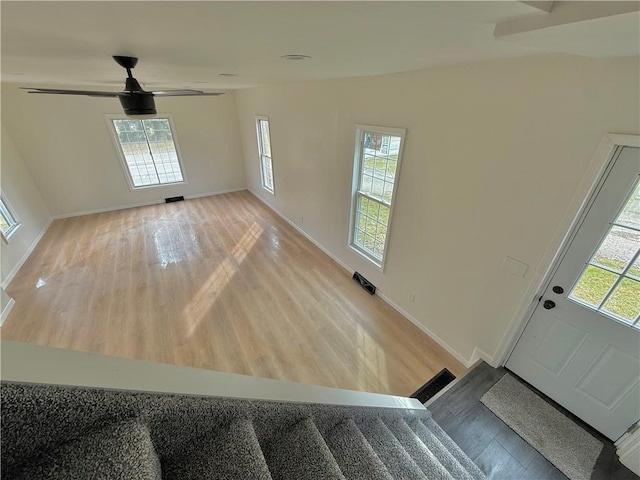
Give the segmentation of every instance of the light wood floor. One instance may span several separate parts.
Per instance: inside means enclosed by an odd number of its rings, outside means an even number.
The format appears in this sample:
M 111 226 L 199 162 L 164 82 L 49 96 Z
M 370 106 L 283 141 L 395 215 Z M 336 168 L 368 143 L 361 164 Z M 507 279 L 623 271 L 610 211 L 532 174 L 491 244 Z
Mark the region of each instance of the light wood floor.
M 456 375 L 464 373 L 464 366 L 378 297 L 369 295 L 350 278 L 350 274 L 292 228 L 247 191 L 172 203 L 56 220 L 6 291 L 17 301 L 2 328 L 2 339 L 131 358 L 364 391 L 409 395 L 445 366 Z

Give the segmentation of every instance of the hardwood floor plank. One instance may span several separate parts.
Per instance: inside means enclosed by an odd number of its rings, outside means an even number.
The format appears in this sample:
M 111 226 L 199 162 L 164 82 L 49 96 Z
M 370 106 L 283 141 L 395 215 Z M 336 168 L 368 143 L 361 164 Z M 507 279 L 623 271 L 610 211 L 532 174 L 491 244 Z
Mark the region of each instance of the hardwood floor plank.
M 460 376 L 465 370 L 464 366 L 377 296 L 366 294 L 344 269 L 246 191 L 184 201 L 55 220 L 35 250 L 6 290 L 17 302 L 2 328 L 3 339 L 105 354 L 336 387 L 408 396 L 444 367 Z
M 539 455 L 538 452 L 508 426 L 505 424 L 495 438 L 496 441 L 516 460 L 526 469 L 534 459 Z
M 461 419 L 451 430 L 447 432 L 451 437 L 471 459 L 475 459 L 494 439 L 504 424 L 482 404 L 478 404 L 464 414 Z
M 520 478 L 525 469 L 522 465 L 505 450 L 503 446 L 494 439 L 484 449 L 474 460 L 476 464 L 485 474 L 488 480 L 511 480 Z
M 552 464 L 541 455 L 537 455 L 519 478 L 519 480 L 567 480 L 566 476 Z

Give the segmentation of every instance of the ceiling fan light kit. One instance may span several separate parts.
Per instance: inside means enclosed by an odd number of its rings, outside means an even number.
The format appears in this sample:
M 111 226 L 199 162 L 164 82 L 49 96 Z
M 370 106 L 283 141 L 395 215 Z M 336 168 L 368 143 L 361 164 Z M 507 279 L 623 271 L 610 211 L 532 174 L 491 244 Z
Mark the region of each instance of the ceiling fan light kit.
M 125 89 L 121 92 L 114 92 L 39 88 L 21 87 L 31 93 L 47 94 L 70 95 L 79 95 L 95 97 L 118 97 L 125 114 L 129 116 L 144 115 L 151 115 L 156 114 L 156 110 L 154 97 L 159 96 L 216 96 L 224 94 L 219 92 L 208 92 L 187 89 L 177 90 L 145 91 L 133 76 L 131 71 L 137 64 L 139 58 L 124 56 L 113 56 L 114 60 L 127 71 L 127 77 L 125 81 Z

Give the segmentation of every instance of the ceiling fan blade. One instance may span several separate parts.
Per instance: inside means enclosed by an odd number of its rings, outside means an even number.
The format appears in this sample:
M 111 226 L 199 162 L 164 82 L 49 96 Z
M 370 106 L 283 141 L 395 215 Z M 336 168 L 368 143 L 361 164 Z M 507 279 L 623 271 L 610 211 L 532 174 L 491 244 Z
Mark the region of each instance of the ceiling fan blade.
M 217 96 L 222 95 L 225 93 L 217 92 L 206 92 L 198 90 L 182 89 L 184 90 L 167 90 L 155 91 L 149 92 L 156 96 Z
M 20 88 L 28 90 L 28 93 L 52 94 L 67 95 L 78 95 L 98 97 L 118 97 L 128 92 L 115 92 L 93 91 L 75 90 L 53 89 L 40 88 L 20 87 Z

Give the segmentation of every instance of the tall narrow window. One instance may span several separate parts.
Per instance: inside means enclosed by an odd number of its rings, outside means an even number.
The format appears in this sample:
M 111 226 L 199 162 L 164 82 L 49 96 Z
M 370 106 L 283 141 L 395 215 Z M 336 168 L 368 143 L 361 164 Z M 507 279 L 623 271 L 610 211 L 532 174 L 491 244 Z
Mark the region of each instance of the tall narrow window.
M 356 125 L 356 133 L 350 231 L 349 236 L 349 245 L 367 258 L 379 268 L 383 268 L 389 235 L 392 209 L 400 163 L 405 130 L 401 129 Z
M 4 240 L 8 241 L 11 237 L 18 229 L 20 225 L 15 215 L 10 208 L 8 203 L 0 195 L 0 231 Z
M 258 147 L 258 151 L 260 159 L 260 166 L 262 185 L 266 190 L 273 194 L 274 192 L 274 182 L 272 161 L 271 152 L 271 145 L 269 125 L 269 119 L 265 116 L 256 116 L 256 123 Z
M 123 162 L 129 175 L 131 185 L 135 188 L 154 186 L 184 182 L 184 177 L 174 140 L 169 118 L 147 118 L 143 119 L 121 118 L 111 119 Z

